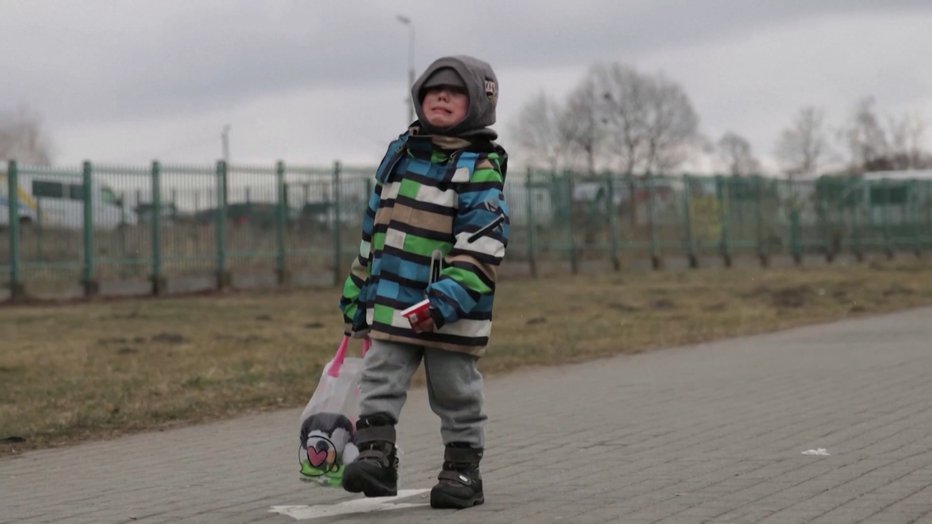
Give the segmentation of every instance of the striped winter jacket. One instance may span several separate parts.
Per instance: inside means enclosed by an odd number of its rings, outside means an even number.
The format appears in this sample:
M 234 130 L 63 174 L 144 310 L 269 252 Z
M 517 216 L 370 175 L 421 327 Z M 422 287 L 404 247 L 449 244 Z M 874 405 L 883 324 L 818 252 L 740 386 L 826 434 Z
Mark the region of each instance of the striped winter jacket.
M 430 136 L 412 135 L 409 131 L 392 143 L 376 174 L 376 183 L 364 218 L 359 253 L 352 265 L 340 302 L 345 321 L 356 331 L 368 328 L 372 339 L 395 341 L 467 353 L 478 356 L 483 354 L 490 337 L 497 268 L 503 260 L 508 239 L 509 223 L 503 188 L 507 157 L 504 149 L 490 142 L 453 151 L 434 146 Z M 415 333 L 400 312 L 427 297 L 438 329 L 429 333 Z

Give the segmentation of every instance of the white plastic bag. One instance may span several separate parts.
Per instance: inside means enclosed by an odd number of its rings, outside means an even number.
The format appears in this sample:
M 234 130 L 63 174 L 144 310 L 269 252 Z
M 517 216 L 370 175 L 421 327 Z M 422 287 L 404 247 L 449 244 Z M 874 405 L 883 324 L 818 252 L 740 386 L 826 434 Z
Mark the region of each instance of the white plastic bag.
M 355 443 L 355 423 L 359 413 L 359 386 L 362 370 L 362 358 L 345 357 L 350 338 L 345 335 L 334 357 L 325 367 L 319 382 L 300 418 L 299 451 L 300 478 L 327 486 L 341 486 L 344 465 L 353 461 L 359 453 Z M 362 353 L 364 357 L 370 342 L 366 338 Z

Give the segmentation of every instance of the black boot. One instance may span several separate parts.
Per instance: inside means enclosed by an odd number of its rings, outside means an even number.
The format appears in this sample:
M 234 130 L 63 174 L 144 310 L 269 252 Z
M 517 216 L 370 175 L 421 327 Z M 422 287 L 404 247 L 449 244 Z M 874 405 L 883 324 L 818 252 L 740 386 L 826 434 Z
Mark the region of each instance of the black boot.
M 362 492 L 368 497 L 397 496 L 398 463 L 395 444 L 396 433 L 393 419 L 383 413 L 361 417 L 357 422 L 356 442 L 360 453 L 354 461 L 346 466 L 343 475 L 343 486 L 345 490 L 354 493 Z
M 482 448 L 472 448 L 466 443 L 453 443 L 445 447 L 443 468 L 438 477 L 439 482 L 432 488 L 430 500 L 432 508 L 445 508 L 462 509 L 485 503 L 479 466 L 483 453 Z

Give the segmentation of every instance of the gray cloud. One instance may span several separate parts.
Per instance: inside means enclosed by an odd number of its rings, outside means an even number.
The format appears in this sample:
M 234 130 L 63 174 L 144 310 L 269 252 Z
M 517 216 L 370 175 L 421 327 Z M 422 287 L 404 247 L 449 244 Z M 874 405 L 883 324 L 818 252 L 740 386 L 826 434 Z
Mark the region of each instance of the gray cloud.
M 206 122 L 228 113 L 253 114 L 243 108 L 251 104 L 271 108 L 271 100 L 301 100 L 305 106 L 292 108 L 293 118 L 306 118 L 313 102 L 301 93 L 335 93 L 325 98 L 330 107 L 314 108 L 315 124 L 353 134 L 348 111 L 332 106 L 352 96 L 366 96 L 366 87 L 387 101 L 402 94 L 407 64 L 407 29 L 394 18 L 402 12 L 415 22 L 418 70 L 440 54 L 469 53 L 487 58 L 504 77 L 522 72 L 539 72 L 532 78 L 545 78 L 548 71 L 580 71 L 597 60 L 635 63 L 649 70 L 662 69 L 695 95 L 704 121 L 716 124 L 729 121 L 727 111 L 735 103 L 715 98 L 716 82 L 729 82 L 741 75 L 718 57 L 715 72 L 695 66 L 704 57 L 694 55 L 716 46 L 735 46 L 735 50 L 758 37 L 823 20 L 827 23 L 857 16 L 882 18 L 905 13 L 932 13 L 929 3 L 917 0 L 748 1 L 744 0 L 579 0 L 575 2 L 406 0 L 389 3 L 372 0 L 349 0 L 340 2 L 193 0 L 74 1 L 69 3 L 36 0 L 2 3 L 0 36 L 0 109 L 12 108 L 23 102 L 46 117 L 48 127 L 87 130 L 104 125 L 125 131 L 131 123 L 158 120 L 161 126 L 173 118 Z M 903 70 L 903 64 L 891 64 L 886 76 L 900 83 L 891 90 L 919 104 L 928 96 L 927 75 Z M 392 116 L 368 114 L 370 120 L 395 120 L 402 107 L 401 99 L 386 109 Z M 577 77 L 550 79 L 553 86 L 576 82 Z M 768 107 L 768 115 L 787 104 L 797 105 L 797 98 Z M 519 102 L 503 96 L 503 110 Z M 516 93 L 543 86 L 513 86 Z M 276 118 L 287 118 L 289 110 L 275 111 Z M 766 77 L 766 68 L 754 68 L 754 74 Z M 849 68 L 877 69 L 874 63 Z M 865 95 L 875 88 L 864 82 Z M 298 124 L 281 124 L 291 130 Z
M 842 0 L 814 2 L 749 2 L 737 0 L 671 1 L 496 2 L 485 0 L 471 3 L 407 1 L 390 5 L 375 1 L 335 2 L 119 2 L 91 1 L 66 3 L 38 2 L 7 4 L 0 26 L 0 65 L 16 74 L 0 76 L 0 88 L 18 99 L 35 98 L 34 106 L 48 110 L 62 120 L 117 119 L 175 112 L 212 111 L 264 93 L 369 82 L 387 83 L 399 80 L 399 69 L 406 66 L 406 30 L 394 18 L 398 12 L 406 12 L 416 23 L 420 68 L 427 64 L 426 50 L 467 47 L 467 52 L 493 57 L 497 67 L 541 67 L 592 62 L 596 60 L 626 60 L 650 51 L 735 36 L 810 17 L 862 10 L 914 9 L 924 7 L 920 1 L 877 2 Z M 27 23 L 36 28 L 24 32 Z

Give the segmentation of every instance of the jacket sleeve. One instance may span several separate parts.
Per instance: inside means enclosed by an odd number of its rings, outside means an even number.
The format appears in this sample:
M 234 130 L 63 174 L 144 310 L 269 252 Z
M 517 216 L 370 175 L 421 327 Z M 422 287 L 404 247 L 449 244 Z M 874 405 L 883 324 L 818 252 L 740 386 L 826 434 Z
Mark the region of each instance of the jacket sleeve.
M 344 283 L 343 290 L 339 303 L 343 315 L 345 332 L 362 330 L 366 328 L 365 321 L 365 306 L 361 301 L 366 296 L 365 289 L 370 276 L 371 246 L 375 217 L 380 201 L 381 184 L 377 182 L 375 187 L 369 198 L 367 208 L 363 218 L 361 239 L 358 252 L 350 267 L 350 273 Z
M 503 260 L 508 242 L 509 226 L 508 210 L 503 193 L 504 176 L 502 166 L 503 159 L 496 153 L 479 155 L 468 182 L 459 187 L 458 210 L 453 222 L 454 246 L 445 258 L 446 264 L 438 281 L 430 285 L 428 292 L 433 316 L 438 328 L 467 316 L 475 310 L 484 297 L 491 298 L 494 294 L 497 268 Z M 492 314 L 490 309 L 482 313 Z
M 369 198 L 366 211 L 363 218 L 361 239 L 358 253 L 351 265 L 349 275 L 345 281 L 339 304 L 344 320 L 346 333 L 368 329 L 366 322 L 365 302 L 371 273 L 372 245 L 375 217 L 380 205 L 382 187 L 403 153 L 409 133 L 405 132 L 390 144 L 375 174 L 376 184 Z

